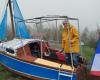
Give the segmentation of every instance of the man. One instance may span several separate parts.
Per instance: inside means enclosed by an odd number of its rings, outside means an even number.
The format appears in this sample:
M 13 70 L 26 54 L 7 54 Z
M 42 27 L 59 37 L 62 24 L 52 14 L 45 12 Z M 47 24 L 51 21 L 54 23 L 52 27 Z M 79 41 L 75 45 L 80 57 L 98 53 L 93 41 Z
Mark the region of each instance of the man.
M 78 66 L 78 62 L 79 50 L 79 37 L 78 32 L 76 28 L 77 27 L 75 27 L 69 23 L 69 22 L 65 20 L 63 23 L 64 27 L 64 29 L 62 33 L 62 48 L 65 53 L 66 61 L 68 65 L 72 65 L 72 62 L 74 66 Z

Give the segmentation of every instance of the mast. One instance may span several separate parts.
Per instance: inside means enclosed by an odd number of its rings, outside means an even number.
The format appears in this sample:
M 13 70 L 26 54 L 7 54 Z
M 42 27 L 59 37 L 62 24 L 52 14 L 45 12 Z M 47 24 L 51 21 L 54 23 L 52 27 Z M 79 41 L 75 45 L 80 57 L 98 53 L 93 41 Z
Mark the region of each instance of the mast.
M 14 25 L 13 14 L 12 9 L 11 0 L 9 0 L 8 4 L 9 4 L 10 13 L 11 19 L 12 31 L 13 34 L 11 35 L 13 35 L 12 38 L 16 37 L 15 36 L 15 32 Z

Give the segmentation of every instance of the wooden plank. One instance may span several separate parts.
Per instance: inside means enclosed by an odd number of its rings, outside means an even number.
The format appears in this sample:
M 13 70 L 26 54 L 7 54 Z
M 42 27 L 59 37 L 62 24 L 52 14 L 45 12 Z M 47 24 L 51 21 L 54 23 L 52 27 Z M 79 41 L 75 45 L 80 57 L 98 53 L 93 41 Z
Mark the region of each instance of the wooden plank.
M 45 66 L 56 68 L 59 69 L 60 67 L 61 66 L 61 69 L 68 70 L 68 71 L 71 71 L 72 70 L 72 67 L 64 64 L 63 65 L 59 63 L 56 62 L 48 61 L 48 60 L 40 59 L 40 58 L 36 59 L 34 62 L 37 64 L 44 65 Z M 62 65 L 62 66 L 61 65 Z

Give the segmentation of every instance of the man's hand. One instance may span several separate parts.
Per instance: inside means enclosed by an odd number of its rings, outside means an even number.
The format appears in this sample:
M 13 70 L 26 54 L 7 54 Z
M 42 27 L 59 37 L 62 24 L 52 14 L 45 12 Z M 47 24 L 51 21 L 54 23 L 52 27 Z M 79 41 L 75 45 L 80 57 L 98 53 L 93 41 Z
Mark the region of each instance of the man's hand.
M 62 49 L 56 52 L 58 54 L 63 54 L 64 53 L 64 49 Z
M 63 53 L 64 51 L 63 47 L 62 50 L 59 52 Z

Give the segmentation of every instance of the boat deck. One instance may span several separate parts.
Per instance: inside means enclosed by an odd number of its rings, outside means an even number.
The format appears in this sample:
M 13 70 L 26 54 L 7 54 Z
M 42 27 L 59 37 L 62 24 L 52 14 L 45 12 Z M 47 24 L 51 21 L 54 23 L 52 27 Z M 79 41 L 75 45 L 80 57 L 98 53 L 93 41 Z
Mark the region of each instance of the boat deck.
M 42 65 L 55 68 L 60 69 L 58 68 L 65 70 L 71 71 L 72 69 L 72 67 L 67 65 L 58 63 L 56 62 L 45 60 L 46 59 L 37 58 L 34 62 L 39 64 Z
M 56 62 L 43 59 L 40 58 L 36 58 L 32 56 L 23 56 L 19 58 L 22 59 L 26 61 L 40 65 L 52 68 L 60 69 L 63 70 L 72 71 L 74 69 L 70 66 L 65 64 L 61 64 Z

